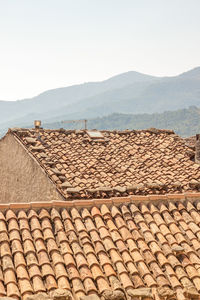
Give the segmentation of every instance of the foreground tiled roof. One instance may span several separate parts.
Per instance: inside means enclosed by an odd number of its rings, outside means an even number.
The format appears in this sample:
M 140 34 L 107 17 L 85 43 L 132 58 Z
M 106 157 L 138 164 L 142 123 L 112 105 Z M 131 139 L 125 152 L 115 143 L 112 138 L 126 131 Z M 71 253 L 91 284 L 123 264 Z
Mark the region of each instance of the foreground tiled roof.
M 67 290 L 73 299 L 79 299 L 85 295 L 93 295 L 102 296 L 106 299 L 132 299 L 128 296 L 137 296 L 158 299 L 172 299 L 176 298 L 182 300 L 189 298 L 199 298 L 200 284 L 200 194 L 188 195 L 155 196 L 136 196 L 124 198 L 118 198 L 91 200 L 43 203 L 9 204 L 0 204 L 0 296 L 10 296 L 24 299 L 29 295 L 42 292 L 49 293 L 58 288 Z
M 135 131 L 101 131 L 105 139 L 91 139 L 85 131 L 65 130 L 40 130 L 39 135 L 36 130 L 22 129 L 12 129 L 9 133 L 14 134 L 17 139 L 22 143 L 37 160 L 57 187 L 64 197 L 69 198 L 73 196 L 84 198 L 92 198 L 118 196 L 126 196 L 132 194 L 164 194 L 172 192 L 175 193 L 198 190 L 200 185 L 200 166 L 192 161 L 194 155 L 194 151 L 186 145 L 184 140 L 171 131 L 154 129 Z

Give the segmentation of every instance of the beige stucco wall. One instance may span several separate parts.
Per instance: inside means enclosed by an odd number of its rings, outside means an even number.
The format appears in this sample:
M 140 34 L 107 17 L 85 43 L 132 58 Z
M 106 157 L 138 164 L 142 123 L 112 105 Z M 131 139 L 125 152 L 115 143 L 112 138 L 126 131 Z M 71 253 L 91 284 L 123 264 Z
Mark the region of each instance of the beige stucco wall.
M 56 189 L 50 180 L 34 158 L 28 155 L 27 151 L 16 139 L 12 134 L 7 134 L 0 142 L 0 203 L 19 202 L 29 202 L 44 201 L 59 200 L 63 200 L 62 196 L 58 193 Z

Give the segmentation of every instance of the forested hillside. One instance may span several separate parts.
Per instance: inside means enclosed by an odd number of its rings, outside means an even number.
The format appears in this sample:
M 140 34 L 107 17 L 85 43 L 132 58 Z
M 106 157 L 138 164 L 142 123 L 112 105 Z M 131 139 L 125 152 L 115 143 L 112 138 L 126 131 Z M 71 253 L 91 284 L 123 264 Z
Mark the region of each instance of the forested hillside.
M 163 113 L 147 114 L 120 114 L 116 113 L 104 117 L 92 119 L 88 120 L 88 129 L 97 129 L 102 130 L 106 129 L 110 130 L 119 129 L 117 130 L 132 129 L 144 129 L 152 127 L 163 129 L 172 129 L 178 134 L 184 137 L 191 136 L 197 133 L 200 133 L 200 109 L 194 106 L 189 107 L 191 108 L 172 111 L 167 111 Z M 83 128 L 83 123 L 71 124 L 67 124 L 59 122 L 54 122 L 56 123 L 43 124 L 45 128 L 67 128 L 71 129 L 74 128 L 78 129 Z
M 163 113 L 147 114 L 122 114 L 116 113 L 103 117 L 96 118 L 92 119 L 88 119 L 88 129 L 108 130 L 112 130 L 116 129 L 118 130 L 131 129 L 144 129 L 152 127 L 163 129 L 172 129 L 178 134 L 184 137 L 188 137 L 200 132 L 200 109 L 194 106 L 192 106 L 187 109 L 183 109 L 174 111 L 167 111 Z M 54 129 L 62 128 L 69 129 L 84 129 L 84 122 L 72 123 L 65 124 L 60 121 L 49 123 L 42 122 L 42 126 L 45 128 Z M 3 128 L 5 129 L 0 130 L 0 137 L 6 134 L 7 128 Z M 34 126 L 30 122 L 26 127 L 30 128 Z

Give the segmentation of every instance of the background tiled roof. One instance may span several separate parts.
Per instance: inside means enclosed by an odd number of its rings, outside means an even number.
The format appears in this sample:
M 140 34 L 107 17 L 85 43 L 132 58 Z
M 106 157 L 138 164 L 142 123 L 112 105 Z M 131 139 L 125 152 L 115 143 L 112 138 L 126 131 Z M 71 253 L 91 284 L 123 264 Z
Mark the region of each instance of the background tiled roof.
M 187 145 L 183 139 L 176 135 L 171 131 L 154 129 L 137 131 L 106 131 L 102 132 L 105 138 L 92 140 L 84 130 L 80 131 L 66 130 L 40 130 L 39 135 L 36 130 L 20 129 L 11 131 L 37 159 L 60 191 L 67 199 L 74 195 L 84 198 L 88 198 L 118 196 L 126 196 L 130 194 L 162 194 L 174 192 L 198 190 L 200 185 L 200 166 L 192 161 L 194 157 L 194 151 Z
M 169 197 L 167 201 L 161 196 L 151 200 L 147 197 L 143 197 L 143 203 L 138 196 L 137 205 L 133 197 L 124 198 L 122 203 L 118 202 L 123 198 L 106 199 L 106 203 L 97 207 L 94 201 L 77 201 L 46 203 L 6 204 L 0 206 L 1 211 L 0 216 L 0 296 L 12 296 L 25 299 L 27 295 L 43 292 L 48 293 L 57 288 L 63 288 L 69 291 L 77 299 L 85 295 L 93 294 L 104 295 L 105 299 L 126 299 L 122 297 L 139 293 L 147 297 L 153 296 L 157 299 L 176 298 L 183 300 L 187 298 L 199 297 L 200 287 L 200 201 L 188 200 L 184 202 L 180 199 L 174 200 Z M 43 207 L 42 209 L 34 207 L 37 205 Z M 98 199 L 97 204 L 104 200 Z M 178 195 L 177 198 L 184 197 Z

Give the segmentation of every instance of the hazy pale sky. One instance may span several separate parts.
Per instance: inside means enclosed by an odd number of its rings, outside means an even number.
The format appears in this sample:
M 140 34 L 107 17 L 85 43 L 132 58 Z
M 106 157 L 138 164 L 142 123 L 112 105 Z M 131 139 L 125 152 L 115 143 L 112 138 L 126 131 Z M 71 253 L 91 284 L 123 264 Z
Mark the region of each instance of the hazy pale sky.
M 31 97 L 49 89 L 86 82 L 103 80 L 117 74 L 132 70 L 154 75 L 163 76 L 175 75 L 200 65 L 200 0 L 0 0 L 0 100 L 14 100 Z

